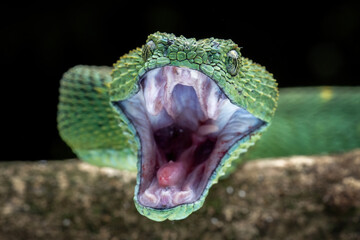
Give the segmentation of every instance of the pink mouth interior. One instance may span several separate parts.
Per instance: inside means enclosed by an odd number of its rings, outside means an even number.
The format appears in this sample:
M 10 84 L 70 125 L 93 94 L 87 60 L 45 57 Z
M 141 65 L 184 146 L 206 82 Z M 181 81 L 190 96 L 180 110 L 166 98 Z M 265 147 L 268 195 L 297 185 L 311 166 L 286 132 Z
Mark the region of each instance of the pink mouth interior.
M 139 203 L 146 207 L 159 208 L 170 208 L 182 204 L 194 202 L 199 199 L 210 177 L 222 158 L 233 144 L 265 124 L 245 110 L 231 103 L 218 87 L 215 82 L 200 72 L 186 68 L 167 66 L 149 71 L 141 80 L 140 91 L 129 99 L 118 102 L 119 106 L 134 125 L 141 142 L 141 162 L 139 191 L 137 198 Z

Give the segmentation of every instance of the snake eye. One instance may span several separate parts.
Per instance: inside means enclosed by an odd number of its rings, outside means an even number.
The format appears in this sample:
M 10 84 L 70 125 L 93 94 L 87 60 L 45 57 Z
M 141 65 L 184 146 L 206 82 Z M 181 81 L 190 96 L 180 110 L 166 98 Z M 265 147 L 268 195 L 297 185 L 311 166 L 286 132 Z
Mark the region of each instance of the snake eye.
M 233 76 L 237 75 L 238 72 L 241 65 L 241 58 L 239 53 L 236 50 L 232 50 L 227 53 L 226 63 L 227 71 Z
M 152 55 L 154 50 L 155 50 L 156 46 L 154 42 L 151 40 L 145 44 L 142 51 L 142 57 L 145 62 L 151 55 Z

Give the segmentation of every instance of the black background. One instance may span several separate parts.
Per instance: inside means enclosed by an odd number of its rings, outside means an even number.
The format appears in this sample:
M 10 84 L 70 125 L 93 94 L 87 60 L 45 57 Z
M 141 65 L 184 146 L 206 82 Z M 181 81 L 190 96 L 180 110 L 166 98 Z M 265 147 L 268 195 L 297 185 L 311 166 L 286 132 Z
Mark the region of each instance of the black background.
M 243 48 L 242 54 L 265 66 L 277 79 L 280 87 L 324 85 L 358 85 L 358 78 L 360 49 L 359 45 L 360 5 L 357 1 L 350 2 L 338 1 L 324 4 L 287 2 L 277 5 L 273 3 L 230 1 L 208 1 L 202 5 L 193 6 L 195 2 L 171 1 L 164 3 L 134 1 L 133 3 L 97 1 L 97 3 L 81 2 L 57 5 L 55 1 L 44 4 L 27 3 L 16 6 L 1 6 L 1 107 L 1 160 L 27 160 L 60 159 L 74 156 L 71 151 L 60 139 L 56 127 L 56 108 L 58 101 L 59 80 L 64 72 L 71 67 L 78 64 L 97 65 L 111 65 L 122 55 L 128 51 L 144 44 L 148 34 L 158 31 L 170 32 L 187 37 L 204 38 L 211 37 L 231 39 Z

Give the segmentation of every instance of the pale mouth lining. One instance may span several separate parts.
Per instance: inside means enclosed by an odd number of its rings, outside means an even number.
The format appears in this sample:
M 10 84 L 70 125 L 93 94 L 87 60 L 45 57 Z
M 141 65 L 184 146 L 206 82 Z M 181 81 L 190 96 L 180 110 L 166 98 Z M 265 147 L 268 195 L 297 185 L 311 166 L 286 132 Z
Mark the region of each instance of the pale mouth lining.
M 266 124 L 245 110 L 231 103 L 214 81 L 199 71 L 178 67 L 166 66 L 147 72 L 141 80 L 139 92 L 127 100 L 115 102 L 115 106 L 120 108 L 133 124 L 141 143 L 140 157 L 141 157 L 140 181 L 137 198 L 138 202 L 144 206 L 158 209 L 171 208 L 183 204 L 194 202 L 199 199 L 204 190 L 211 175 L 214 171 L 222 158 L 234 144 Z

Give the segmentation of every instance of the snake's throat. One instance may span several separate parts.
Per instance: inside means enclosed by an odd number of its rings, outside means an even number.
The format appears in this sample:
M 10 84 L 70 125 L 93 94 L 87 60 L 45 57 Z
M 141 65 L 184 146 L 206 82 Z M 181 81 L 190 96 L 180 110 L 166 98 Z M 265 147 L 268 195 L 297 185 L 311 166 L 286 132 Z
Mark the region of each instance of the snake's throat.
M 141 169 L 139 169 L 138 188 L 136 199 L 142 206 L 159 209 L 170 208 L 183 204 L 192 203 L 198 200 L 202 195 L 212 174 L 228 150 L 237 142 L 258 129 L 266 123 L 243 109 L 231 103 L 214 81 L 199 71 L 178 67 L 166 66 L 147 72 L 141 80 L 138 93 L 126 100 L 115 103 L 124 113 L 134 126 L 141 143 Z

